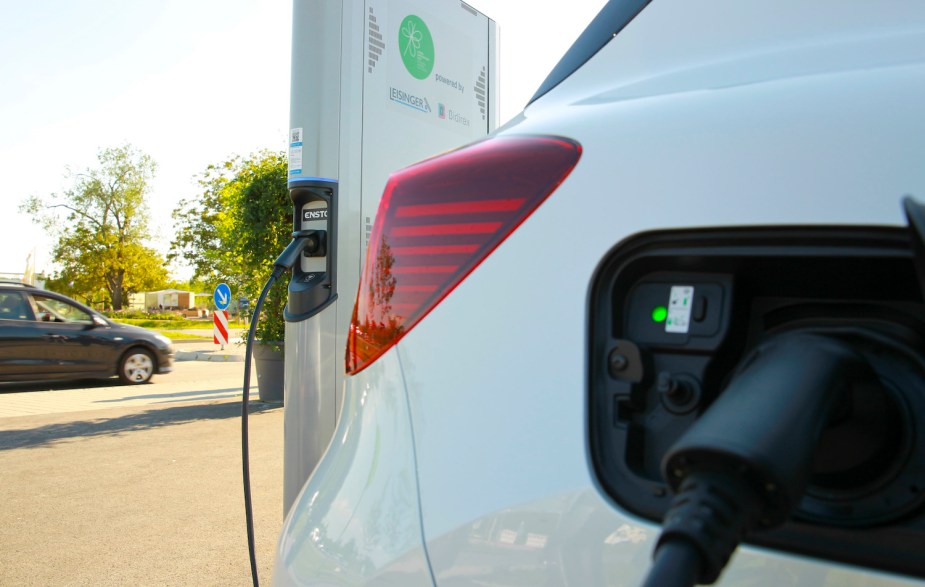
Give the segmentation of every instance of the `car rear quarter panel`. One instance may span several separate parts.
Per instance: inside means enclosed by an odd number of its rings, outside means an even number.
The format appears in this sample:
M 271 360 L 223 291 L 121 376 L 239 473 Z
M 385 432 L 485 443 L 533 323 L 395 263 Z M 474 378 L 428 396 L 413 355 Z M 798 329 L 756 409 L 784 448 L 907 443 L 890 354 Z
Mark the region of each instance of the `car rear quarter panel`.
M 572 87 L 568 103 L 550 93 L 501 132 L 564 135 L 578 140 L 585 150 L 576 168 L 556 193 L 397 346 L 406 380 L 415 437 L 424 532 L 437 584 L 550 585 L 636 585 L 647 567 L 657 527 L 622 510 L 599 492 L 587 453 L 587 296 L 595 268 L 607 252 L 629 236 L 646 230 L 706 226 L 797 224 L 903 224 L 899 198 L 910 193 L 925 200 L 925 116 L 925 69 L 920 62 L 863 68 L 703 88 L 694 87 L 663 95 L 630 97 L 602 86 L 583 96 Z M 743 547 L 723 577 L 722 585 L 845 584 L 848 573 L 857 585 L 920 584 L 897 577 Z
M 432 585 L 422 542 L 411 430 L 400 365 L 396 352 L 389 352 L 364 371 L 351 378 L 345 394 L 342 414 L 329 449 L 292 506 L 281 534 L 274 574 L 274 585 L 411 587 Z

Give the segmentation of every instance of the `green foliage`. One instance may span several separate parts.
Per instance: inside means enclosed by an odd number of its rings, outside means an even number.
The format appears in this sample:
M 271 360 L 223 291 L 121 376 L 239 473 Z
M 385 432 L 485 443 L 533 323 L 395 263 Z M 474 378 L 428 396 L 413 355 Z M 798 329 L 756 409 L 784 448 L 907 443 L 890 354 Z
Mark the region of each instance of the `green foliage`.
M 60 268 L 49 280 L 49 286 L 57 291 L 86 300 L 89 304 L 109 306 L 117 310 L 126 302 L 129 294 L 162 287 L 168 277 L 164 261 L 156 251 L 145 244 L 148 239 L 148 211 L 145 199 L 157 166 L 149 156 L 128 145 L 100 150 L 98 156 L 99 166 L 81 173 L 71 174 L 74 186 L 62 194 L 52 194 L 47 198 L 31 197 L 20 206 L 21 210 L 31 214 L 35 222 L 43 224 L 46 230 L 58 238 L 53 253 Z
M 194 268 L 194 280 L 210 285 L 205 291 L 209 291 L 222 281 L 228 283 L 236 297 L 242 296 L 250 299 L 252 309 L 262 287 L 271 274 L 273 261 L 291 239 L 292 225 L 292 208 L 287 185 L 287 163 L 285 153 L 262 151 L 246 158 L 234 157 L 218 165 L 210 165 L 199 179 L 202 192 L 197 198 L 182 201 L 172 214 L 178 231 L 171 245 L 170 259 L 182 258 Z M 257 330 L 257 337 L 264 342 L 283 341 L 284 335 L 283 310 L 287 300 L 286 281 L 280 279 L 268 294 Z
M 157 312 L 149 312 L 145 310 L 130 309 L 125 309 L 118 311 L 109 311 L 101 312 L 107 317 L 120 322 L 128 323 L 132 320 L 169 320 L 173 321 L 177 320 L 177 314 L 173 312 L 167 312 L 163 311 Z
M 192 279 L 184 281 L 173 279 L 169 279 L 160 289 L 174 289 L 182 291 L 187 291 L 197 293 L 207 293 L 212 289 L 208 284 Z M 196 305 L 203 307 L 204 305 L 203 300 L 198 300 Z
M 180 330 L 200 330 L 211 338 L 213 331 L 213 323 L 211 319 L 205 320 L 192 320 L 174 317 L 165 319 L 161 318 L 142 319 L 138 318 L 125 318 L 118 315 L 109 317 L 118 322 L 150 329 L 155 329 L 163 331 Z M 243 322 L 230 320 L 229 323 L 229 328 L 243 328 L 246 326 Z

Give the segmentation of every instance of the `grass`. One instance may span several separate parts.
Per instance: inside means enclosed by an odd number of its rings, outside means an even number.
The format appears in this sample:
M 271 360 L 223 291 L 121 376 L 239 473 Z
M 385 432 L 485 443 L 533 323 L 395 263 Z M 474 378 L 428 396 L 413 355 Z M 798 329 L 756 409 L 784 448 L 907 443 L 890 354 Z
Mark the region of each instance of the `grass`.
M 182 332 L 178 332 L 175 330 L 154 330 L 157 332 L 173 340 L 193 340 L 191 339 L 213 340 L 213 334 L 212 330 L 203 330 L 201 334 L 195 333 L 191 333 L 187 331 Z
M 159 333 L 173 340 L 192 339 L 213 340 L 213 319 L 171 319 L 167 320 L 161 319 L 125 319 L 115 320 L 120 323 L 142 327 Z M 229 320 L 229 330 L 247 330 L 248 324 L 239 320 Z M 202 331 L 200 332 L 188 332 L 191 330 Z
M 118 322 L 150 329 L 170 331 L 171 330 L 182 330 L 199 329 L 211 332 L 213 328 L 213 322 L 211 319 L 207 320 L 189 320 L 185 319 L 169 320 L 135 319 L 119 319 Z M 248 326 L 243 321 L 229 320 L 229 328 L 245 328 Z

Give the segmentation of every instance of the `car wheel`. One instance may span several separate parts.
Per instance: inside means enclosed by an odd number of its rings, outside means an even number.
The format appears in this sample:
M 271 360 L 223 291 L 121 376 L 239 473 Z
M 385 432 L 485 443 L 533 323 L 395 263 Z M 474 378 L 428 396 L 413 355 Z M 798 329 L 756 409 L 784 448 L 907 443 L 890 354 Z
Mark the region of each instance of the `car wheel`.
M 128 384 L 140 384 L 148 382 L 154 374 L 155 368 L 155 362 L 152 354 L 144 348 L 133 348 L 124 355 L 119 364 L 118 375 L 122 382 Z

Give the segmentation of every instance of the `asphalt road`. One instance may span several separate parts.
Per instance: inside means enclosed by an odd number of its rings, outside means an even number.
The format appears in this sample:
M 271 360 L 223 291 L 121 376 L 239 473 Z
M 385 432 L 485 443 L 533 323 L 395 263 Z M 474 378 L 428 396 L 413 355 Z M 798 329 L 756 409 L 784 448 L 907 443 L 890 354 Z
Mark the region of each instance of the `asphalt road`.
M 187 401 L 203 401 L 233 399 L 239 400 L 242 394 L 242 383 L 244 367 L 242 350 L 236 349 L 228 355 L 214 351 L 211 343 L 178 344 L 178 357 L 196 358 L 197 360 L 176 360 L 173 373 L 154 376 L 150 384 L 138 386 L 122 386 L 115 378 L 99 381 L 21 383 L 0 383 L 0 417 L 62 413 L 119 407 L 172 404 Z M 255 398 L 258 382 L 255 371 L 251 371 L 251 399 Z
M 185 361 L 176 363 L 174 373 L 155 378 L 152 384 L 126 387 L 110 384 L 75 385 L 0 386 L 0 561 L 0 585 L 251 585 L 244 519 L 240 443 L 240 399 L 244 362 Z M 282 407 L 252 402 L 250 422 L 251 473 L 260 582 L 270 584 L 275 543 L 282 523 Z

